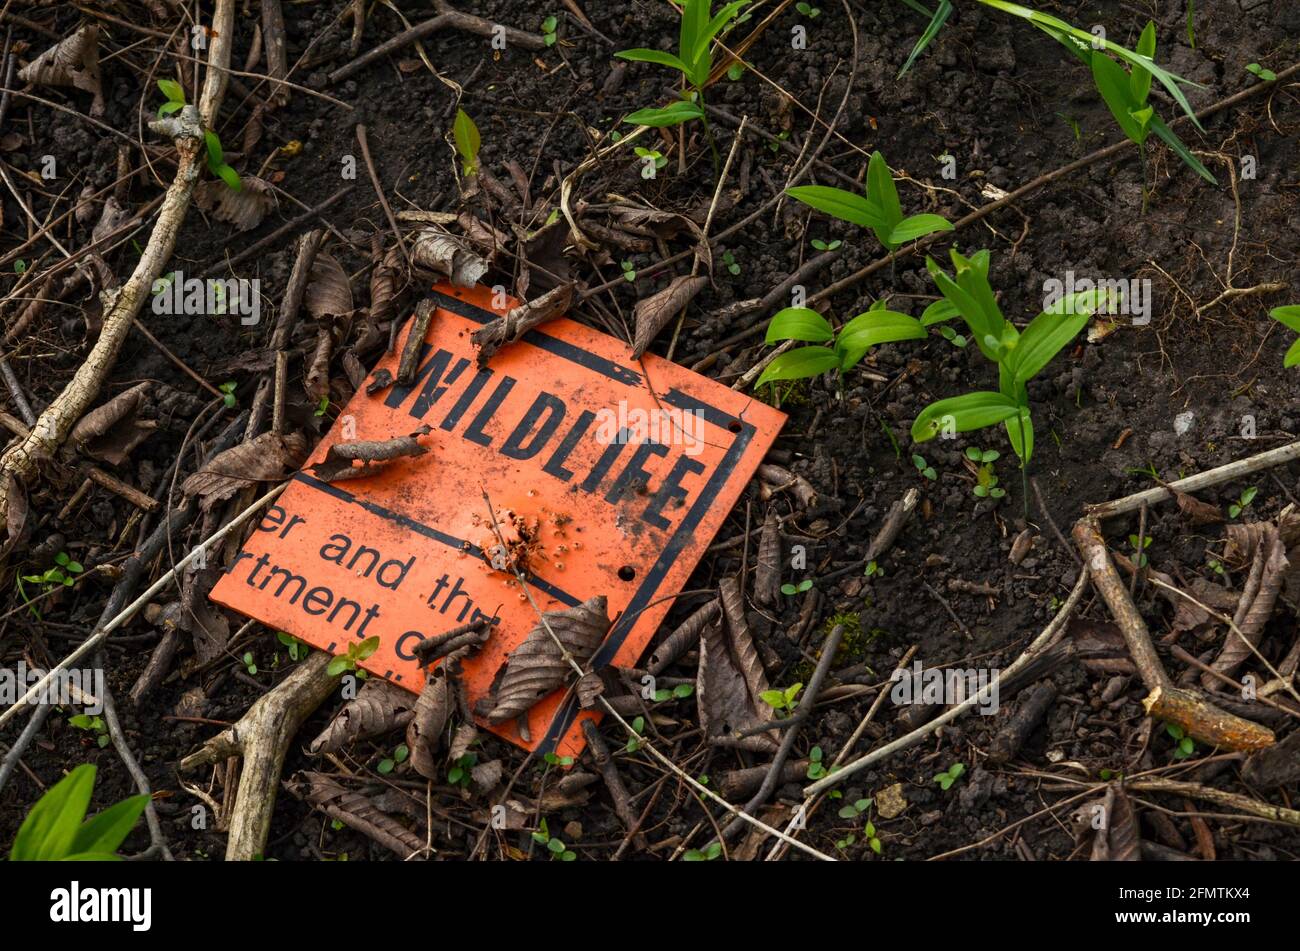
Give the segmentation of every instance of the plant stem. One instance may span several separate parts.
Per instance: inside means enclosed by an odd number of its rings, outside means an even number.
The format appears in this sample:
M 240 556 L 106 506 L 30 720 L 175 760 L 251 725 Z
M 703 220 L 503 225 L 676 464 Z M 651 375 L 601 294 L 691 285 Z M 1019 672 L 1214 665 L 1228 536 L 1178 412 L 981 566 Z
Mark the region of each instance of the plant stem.
M 701 118 L 705 135 L 711 151 L 715 180 L 720 176 L 720 158 L 711 129 L 704 97 L 703 90 L 699 87 L 695 87 L 699 106 L 702 114 Z
M 1147 184 L 1147 162 L 1145 152 L 1145 143 L 1138 143 L 1138 149 L 1141 163 L 1142 177 L 1142 203 L 1141 214 L 1145 216 L 1148 206 L 1149 200 L 1149 196 Z

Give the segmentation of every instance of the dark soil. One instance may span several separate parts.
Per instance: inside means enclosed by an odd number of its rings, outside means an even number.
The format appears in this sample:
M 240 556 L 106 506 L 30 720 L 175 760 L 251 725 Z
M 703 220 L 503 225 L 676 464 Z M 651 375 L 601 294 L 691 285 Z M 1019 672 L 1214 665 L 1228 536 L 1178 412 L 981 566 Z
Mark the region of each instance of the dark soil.
M 955 235 L 955 246 L 993 251 L 991 282 L 1008 317 L 1021 324 L 1040 311 L 1044 282 L 1067 273 L 1152 281 L 1152 321 L 1065 350 L 1030 387 L 1039 437 L 1031 468 L 1056 523 L 1067 533 L 1083 507 L 1291 441 L 1300 421 L 1300 388 L 1281 361 L 1292 336 L 1266 315 L 1295 291 L 1239 297 L 1205 308 L 1227 288 L 1294 282 L 1300 103 L 1285 84 L 1180 133 L 1221 182 L 1212 189 L 1161 147 L 1150 150 L 1151 207 L 1142 215 L 1141 167 L 1133 150 L 1070 175 Z M 780 458 L 820 494 L 806 509 L 785 493 L 763 502 L 756 481 L 717 541 L 741 537 L 773 504 L 807 552 L 812 591 L 784 599 L 780 613 L 750 612 L 773 686 L 808 681 L 826 631 L 847 624 L 841 667 L 864 665 L 878 685 L 912 644 L 925 666 L 1006 667 L 1057 612 L 1079 570 L 1030 499 L 1027 523 L 1018 467 L 1000 428 L 911 448 L 910 423 L 931 400 L 995 386 L 995 372 L 978 353 L 935 336 L 875 349 L 861 366 L 889 379 L 878 384 L 857 373 L 785 388 Z M 1047 36 L 1019 21 L 965 2 L 904 79 L 894 78 L 925 23 L 902 3 L 850 2 L 859 42 L 856 78 L 824 161 L 852 180 L 864 178 L 867 154 L 880 148 L 897 176 L 905 210 L 957 217 L 1111 141 L 1120 134 L 1082 66 Z M 223 275 L 224 260 L 341 188 L 344 156 L 358 157 L 356 187 L 323 215 L 351 244 L 328 238 L 364 301 L 371 234 L 392 237 L 356 147 L 355 124 L 365 123 L 378 175 L 394 209 L 459 210 L 450 128 L 457 99 L 409 47 L 333 86 L 326 74 L 349 60 L 348 3 L 285 4 L 290 65 L 306 58 L 294 81 L 353 105 L 354 113 L 298 89 L 243 155 L 250 108 L 228 92 L 219 131 L 241 174 L 269 165 L 288 195 L 257 229 L 243 234 L 192 209 L 169 268 Z M 1101 699 L 1113 676 L 1072 662 L 1053 674 L 1060 695 L 1011 765 L 981 766 L 999 718 L 968 716 L 845 783 L 843 803 L 900 783 L 909 806 L 898 818 L 875 820 L 884 859 L 923 859 L 974 844 L 1064 798 L 1064 783 L 1170 765 L 1176 744 L 1158 725 L 1144 738 L 1143 686 L 1135 676 Z M 539 208 L 555 206 L 559 180 L 590 154 L 590 138 L 666 95 L 664 71 L 634 63 L 619 86 L 607 88 L 615 49 L 674 46 L 678 19 L 667 3 L 581 3 L 602 40 L 567 15 L 514 0 L 483 0 L 472 12 L 531 32 L 548 11 L 560 15 L 560 43 L 536 55 L 513 47 L 493 56 L 485 38 L 444 30 L 422 44 L 443 78 L 459 84 L 482 135 L 481 163 L 505 181 L 508 160 L 525 170 Z M 273 633 L 256 626 L 201 672 L 185 646 L 172 676 L 137 707 L 126 697 L 161 634 L 140 616 L 109 643 L 107 670 L 125 731 L 150 781 L 176 858 L 221 857 L 225 835 L 191 823 L 197 799 L 179 787 L 177 762 L 281 679 L 291 662 Z M 714 249 L 735 259 L 693 303 L 672 358 L 731 384 L 766 352 L 760 335 L 725 345 L 771 310 L 734 322 L 717 315 L 729 303 L 764 296 L 816 253 L 809 241 L 842 239 L 843 253 L 806 284 L 810 295 L 879 258 L 872 236 L 787 200 Z M 801 149 L 822 133 L 787 96 L 829 120 L 845 91 L 853 45 L 844 6 L 825 0 L 816 19 L 785 12 L 747 53 L 770 83 L 749 72 L 710 89 L 710 102 Z M 1219 1 L 1198 12 L 1193 49 L 1180 4 L 1158 4 L 1159 62 L 1200 85 L 1188 94 L 1198 109 L 1259 82 L 1243 66 L 1254 61 L 1281 72 L 1300 37 L 1300 14 L 1285 3 Z M 15 97 L 4 127 L 24 140 L 4 157 L 38 220 L 63 211 L 85 183 L 101 188 L 116 179 L 117 139 L 79 117 Z M 88 568 L 121 560 L 141 539 L 130 502 L 97 486 L 64 513 L 81 480 L 65 460 L 30 487 L 32 539 L 8 559 L 5 577 L 43 572 L 62 549 Z M 154 380 L 147 411 L 159 428 L 113 475 L 164 500 L 177 498 L 169 468 L 180 457 L 182 479 L 200 460 L 191 428 L 213 399 L 141 334 L 130 335 L 102 397 Z M 42 789 L 82 761 L 99 765 L 96 808 L 135 791 L 116 753 L 67 723 L 69 711 L 52 715 L 0 797 L 0 843 L 7 843 Z M 270 313 L 255 328 L 205 317 L 161 317 L 141 313 L 155 337 L 209 382 L 235 381 L 241 408 L 267 374 Z M 95 626 L 114 581 L 99 573 L 42 603 L 38 620 L 13 595 L 0 629 L 0 657 L 49 666 Z M 657 141 L 669 163 L 649 182 L 631 157 L 608 162 L 581 181 L 587 202 L 620 194 L 701 219 L 715 188 L 708 147 L 695 132 L 681 174 L 673 135 Z M 91 346 L 97 314 L 84 292 L 49 310 L 9 358 L 37 414 L 60 391 Z M 101 22 L 104 65 L 106 124 L 135 138 L 160 99 L 147 75 L 163 42 L 123 24 Z M 572 276 L 591 287 L 616 278 L 625 257 L 644 275 L 599 295 L 574 315 L 621 334 L 634 305 L 691 264 L 654 272 L 651 264 L 690 245 L 685 235 L 650 253 L 568 256 Z M 281 792 L 265 856 L 278 859 L 391 858 L 392 853 Z M 1149 512 L 1150 564 L 1183 579 L 1209 578 L 1223 534 L 1163 506 Z M 723 194 L 713 234 L 751 213 L 787 183 L 796 155 L 747 138 Z M 629 858 L 664 858 L 711 841 L 712 829 L 688 787 L 666 782 Z M 889 293 L 894 308 L 916 314 L 937 294 L 919 254 L 879 271 L 819 308 L 838 323 Z M 693 776 L 767 762 L 701 742 L 693 699 L 661 704 L 660 741 Z M 599 782 L 588 801 L 553 813 L 548 823 L 583 860 L 610 857 L 626 834 Z M 963 858 L 1079 858 L 1066 809 L 961 854 Z M 1282 825 L 1208 819 L 1217 859 L 1288 859 L 1300 852 L 1300 832 Z M 485 801 L 434 785 L 438 855 L 465 857 L 480 835 Z M 794 755 L 836 754 L 871 705 L 871 692 L 822 705 L 803 728 Z M 306 768 L 373 772 L 402 735 L 358 744 L 331 765 L 301 751 L 340 705 L 332 699 L 307 722 L 290 753 L 285 776 Z M 1111 40 L 1132 47 L 1149 13 L 1112 2 L 1041 6 L 1077 25 L 1107 24 Z M 855 829 L 843 857 L 874 861 L 856 820 L 839 819 L 837 801 L 813 815 L 800 839 L 827 853 Z M 869 578 L 862 557 L 890 505 L 914 487 L 923 495 L 917 515 Z M 1143 836 L 1191 853 L 1198 849 L 1191 802 L 1155 796 L 1173 822 L 1144 809 Z M 233 271 L 261 281 L 267 311 L 280 298 L 295 256 L 288 236 Z M 1269 520 L 1300 493 L 1300 468 L 1290 465 L 1252 479 L 1259 492 L 1243 519 Z M 716 546 L 686 588 L 705 589 L 753 564 L 757 534 L 744 545 Z M 1185 778 L 1287 805 L 1300 790 L 1250 791 L 1234 762 L 1194 763 Z M 968 446 L 997 449 L 1002 500 L 978 500 L 962 454 Z M 662 771 L 643 756 L 618 754 L 619 770 L 640 812 Z M 1285 605 L 1266 630 L 1261 649 L 1274 664 L 1291 648 L 1295 622 Z M 1173 608 L 1147 584 L 1137 598 L 1158 642 L 1169 629 Z M 158 196 L 173 167 L 159 162 L 130 183 L 132 209 Z M 856 749 L 858 755 L 906 731 L 886 703 Z M 362 51 L 403 29 L 382 5 L 366 23 Z M 5 252 L 28 237 L 22 210 L 3 193 Z M 76 29 L 77 11 L 48 8 L 28 14 L 59 37 Z M 290 419 L 316 437 L 322 424 L 298 386 Z M 518 856 L 530 843 L 524 832 L 489 840 L 490 857 Z M 533 797 L 555 774 L 529 763 L 515 790 Z M 39 185 L 24 177 L 46 153 L 57 156 L 60 178 Z M 482 755 L 504 759 L 509 778 L 524 754 L 494 739 Z M 424 809 L 424 782 L 404 764 L 393 775 Z M 1018 566 L 1007 560 L 1012 541 L 1028 525 L 1036 543 Z M 130 242 L 106 258 L 120 280 L 138 260 Z M 34 91 L 83 112 L 90 97 L 63 88 Z M 224 770 L 183 777 L 221 800 Z M 1226 509 L 1247 485 L 1229 484 L 1199 496 Z M 201 685 L 203 710 L 174 719 L 183 694 Z M 957 761 L 968 771 L 948 793 L 933 778 Z M 1136 517 L 1110 529 L 1116 553 L 1126 553 Z M 35 268 L 61 260 L 47 243 L 22 255 Z M 239 24 L 233 63 L 246 61 L 252 22 Z M 29 59 L 52 41 L 20 23 Z M 1087 597 L 1077 617 L 1109 621 L 1104 605 Z M 90 228 L 62 226 L 59 236 L 79 248 Z M 720 152 L 730 149 L 733 126 L 714 120 Z M 808 27 L 808 50 L 789 49 L 794 25 Z M 800 784 L 787 784 L 771 802 L 797 804 Z M 956 158 L 957 180 L 941 178 L 941 154 Z M 701 602 L 692 598 L 671 614 L 665 632 Z M 937 472 L 931 482 L 911 462 L 914 450 Z M 693 679 L 694 653 L 668 673 Z M 1252 155 L 1259 174 L 1229 186 Z M 612 723 L 603 732 L 615 750 L 626 739 Z M 1158 90 L 1159 112 L 1172 120 L 1177 108 Z M 427 16 L 424 5 L 402 4 L 413 23 Z M 995 595 L 963 593 L 963 583 L 990 586 Z M 142 825 L 124 851 L 149 845 Z M 1218 644 L 1181 643 L 1197 656 Z M 821 169 L 811 180 L 844 186 Z M 197 526 L 173 551 L 200 540 Z M 652 349 L 667 354 L 670 329 Z M 0 739 L 12 744 L 21 718 Z

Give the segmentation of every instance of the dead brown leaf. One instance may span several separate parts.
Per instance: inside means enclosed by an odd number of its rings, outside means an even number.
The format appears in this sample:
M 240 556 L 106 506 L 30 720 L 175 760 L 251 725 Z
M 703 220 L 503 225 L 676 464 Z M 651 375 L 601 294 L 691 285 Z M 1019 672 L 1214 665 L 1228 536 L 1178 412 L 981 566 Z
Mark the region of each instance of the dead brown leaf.
M 140 420 L 139 415 L 144 398 L 152 384 L 143 382 L 120 394 L 83 416 L 70 435 L 70 442 L 89 457 L 115 465 L 120 465 L 126 461 L 131 451 L 147 438 L 158 426 L 155 420 Z
M 231 497 L 240 490 L 261 482 L 280 481 L 300 464 L 306 450 L 306 440 L 299 434 L 293 433 L 282 436 L 269 432 L 218 454 L 201 469 L 186 479 L 181 490 L 187 495 L 199 495 L 204 512 L 215 504 Z
M 633 359 L 639 359 L 665 325 L 699 293 L 709 282 L 707 277 L 684 276 L 676 277 L 664 290 L 637 302 L 634 309 L 635 324 L 633 350 Z
M 242 190 L 236 192 L 220 180 L 204 181 L 195 188 L 194 200 L 203 211 L 209 212 L 218 220 L 232 225 L 236 230 L 247 231 L 258 227 L 266 215 L 276 204 L 275 195 L 269 184 L 256 176 L 247 173 L 241 177 Z
M 97 118 L 103 115 L 105 107 L 98 53 L 98 29 L 96 24 L 88 23 L 43 53 L 18 72 L 18 79 L 38 85 L 72 87 L 91 93 L 93 97 L 90 115 Z
M 354 741 L 381 735 L 407 725 L 412 719 L 416 698 L 410 691 L 378 678 L 368 678 L 355 698 L 347 702 L 309 746 L 307 751 L 313 755 L 337 752 Z
M 411 257 L 414 264 L 447 276 L 453 284 L 466 287 L 474 286 L 487 271 L 489 265 L 476 253 L 468 249 L 457 239 L 448 234 L 431 229 L 425 229 L 416 235 L 412 244 Z

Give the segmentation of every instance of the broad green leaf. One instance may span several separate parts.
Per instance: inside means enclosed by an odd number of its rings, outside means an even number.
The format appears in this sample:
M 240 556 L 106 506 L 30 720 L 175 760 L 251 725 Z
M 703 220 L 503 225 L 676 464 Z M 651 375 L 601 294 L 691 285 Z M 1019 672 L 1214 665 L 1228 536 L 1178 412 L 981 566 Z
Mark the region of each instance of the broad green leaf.
M 1153 116 L 1150 123 L 1151 128 L 1180 158 L 1190 168 L 1203 178 L 1212 184 L 1217 185 L 1217 179 L 1187 148 L 1178 136 L 1157 116 Z
M 921 324 L 926 327 L 949 320 L 960 315 L 957 308 L 949 299 L 943 298 L 928 305 L 920 318 Z
M 10 853 L 10 861 L 45 861 L 57 859 L 69 853 L 88 807 L 96 775 L 96 767 L 92 764 L 82 764 L 74 769 L 41 797 L 32 808 L 17 832 Z
M 689 52 L 692 58 L 692 64 L 703 64 L 703 79 L 693 80 L 697 86 L 703 86 L 707 80 L 711 64 L 710 46 L 715 37 L 742 8 L 748 5 L 749 0 L 737 0 L 720 9 L 705 26 L 701 35 L 695 37 L 695 45 Z M 707 13 L 708 3 L 705 7 Z
M 1300 338 L 1297 338 L 1288 349 L 1284 357 L 1284 368 L 1290 368 L 1300 363 Z
M 173 101 L 169 101 L 161 105 L 158 111 L 158 115 L 160 118 L 178 111 L 184 107 L 184 103 Z
M 842 327 L 836 342 L 839 349 L 846 350 L 866 349 L 884 343 L 913 339 L 923 339 L 928 335 L 919 321 L 905 314 L 886 310 L 870 310 L 854 318 Z
M 1131 68 L 1130 75 L 1130 97 L 1133 103 L 1140 105 L 1147 102 L 1152 81 L 1151 73 L 1144 68 L 1136 65 Z M 1156 29 L 1153 21 L 1148 21 L 1135 48 L 1135 52 L 1150 59 L 1154 59 L 1156 46 Z
M 689 69 L 686 63 L 674 54 L 664 51 L 640 48 L 633 49 L 616 52 L 613 56 L 629 61 L 654 63 L 676 69 L 685 74 L 689 73 Z
M 1088 323 L 1092 312 L 1076 313 L 1068 315 L 1043 312 L 1036 316 L 1022 333 L 1016 347 L 1011 351 L 1010 360 L 1014 380 L 1018 384 L 1026 383 L 1040 372 Z
M 911 67 L 918 56 L 930 44 L 950 15 L 953 8 L 950 0 L 940 0 L 939 6 L 935 11 L 929 23 L 916 43 L 896 78 L 901 79 Z
M 230 189 L 236 192 L 242 191 L 242 183 L 238 174 L 230 165 L 222 164 L 214 170 Z
M 480 148 L 480 133 L 472 119 L 464 110 L 458 108 L 453 127 L 453 136 L 456 149 L 462 161 L 462 172 L 467 177 L 476 173 L 478 168 L 478 156 Z
M 204 134 L 205 143 L 207 150 L 209 165 L 214 171 L 224 163 L 224 156 L 222 146 L 218 137 L 213 131 L 207 130 Z
M 691 102 L 681 100 L 661 108 L 649 108 L 637 111 L 625 117 L 624 122 L 657 128 L 677 125 L 704 116 L 700 107 Z
M 881 152 L 877 150 L 872 153 L 869 162 L 867 179 L 868 187 L 868 199 L 880 209 L 884 225 L 887 230 L 892 230 L 903 218 L 897 189 L 890 169 Z
M 690 57 L 700 38 L 706 32 L 712 0 L 684 0 L 682 7 L 682 17 L 679 33 L 679 52 L 684 56 Z
M 1034 432 L 1029 410 L 1024 407 L 1020 407 L 1016 419 L 1009 418 L 1004 421 L 1005 426 L 1013 449 L 1023 465 L 1028 465 L 1031 458 L 1034 441 Z M 1024 439 L 1023 444 L 1021 437 L 1023 432 Z
M 785 340 L 793 340 L 809 342 L 828 342 L 834 339 L 834 331 L 828 321 L 817 312 L 807 308 L 797 308 L 791 307 L 783 310 L 774 315 L 767 329 L 765 342 L 770 344 Z
M 923 442 L 933 438 L 943 431 L 945 419 L 951 417 L 951 432 L 965 432 L 991 426 L 1018 414 L 1020 407 L 1015 401 L 999 393 L 977 391 L 960 396 L 936 401 L 925 408 L 914 421 L 910 432 L 914 441 Z
M 931 272 L 933 278 L 943 295 L 963 318 L 982 353 L 990 360 L 996 362 L 998 358 L 996 352 L 988 345 L 987 338 L 994 336 L 988 332 L 988 322 L 981 308 L 974 298 L 951 279 L 951 277 L 936 266 Z
M 1108 108 L 1126 136 L 1136 143 L 1141 144 L 1145 138 L 1145 131 L 1133 117 L 1131 111 L 1135 104 L 1130 97 L 1129 77 L 1120 65 L 1104 55 L 1095 52 L 1091 59 L 1091 66 L 1096 85 Z
M 810 346 L 795 349 L 779 355 L 766 367 L 757 382 L 756 387 L 770 381 L 802 379 L 815 376 L 840 366 L 840 356 L 827 347 Z
M 169 102 L 174 102 L 183 106 L 185 102 L 183 87 L 178 82 L 168 79 L 158 79 L 157 85 Z
M 883 227 L 885 223 L 878 209 L 865 197 L 849 191 L 829 186 L 798 186 L 787 190 L 786 194 L 816 210 L 824 212 L 842 220 L 864 227 Z
M 135 825 L 151 797 L 144 795 L 138 795 L 126 799 L 104 810 L 83 824 L 74 837 L 71 848 L 74 853 L 115 853 Z
M 1300 304 L 1276 307 L 1269 312 L 1269 316 L 1294 331 L 1300 333 Z
M 889 236 L 890 243 L 897 246 L 932 233 L 953 230 L 953 225 L 946 219 L 939 215 L 926 213 L 915 215 L 905 218 L 894 227 Z

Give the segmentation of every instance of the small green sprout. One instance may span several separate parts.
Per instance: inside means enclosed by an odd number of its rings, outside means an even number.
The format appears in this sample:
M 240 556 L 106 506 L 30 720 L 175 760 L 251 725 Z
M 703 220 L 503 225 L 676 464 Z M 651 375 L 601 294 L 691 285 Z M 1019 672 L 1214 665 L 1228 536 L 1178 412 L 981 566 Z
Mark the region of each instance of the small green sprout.
M 842 240 L 836 239 L 829 242 L 815 238 L 810 241 L 813 248 L 819 251 L 832 251 L 837 249 L 842 246 Z
M 1208 567 L 1216 574 L 1223 576 L 1227 573 L 1225 567 L 1219 559 L 1210 558 L 1208 561 Z
M 639 751 L 642 745 L 642 739 L 641 734 L 645 727 L 645 721 L 643 716 L 637 716 L 631 723 L 632 730 L 634 735 L 628 738 L 625 748 L 627 753 L 635 753 Z
M 704 850 L 689 850 L 683 854 L 683 861 L 693 862 L 708 861 L 712 861 L 718 858 L 722 855 L 722 847 L 720 842 L 713 842 L 707 846 Z
M 238 192 L 242 190 L 242 184 L 237 172 L 224 161 L 224 154 L 220 140 L 216 133 L 210 130 L 205 130 L 204 134 L 207 156 L 207 163 L 210 171 L 219 178 L 233 191 Z
M 284 631 L 277 631 L 276 635 L 279 642 L 283 645 L 287 647 L 290 659 L 296 662 L 304 659 L 310 651 L 308 645 Z
M 634 147 L 635 154 L 643 160 L 641 176 L 646 179 L 654 178 L 656 171 L 663 168 L 667 163 L 667 159 L 657 150 L 640 147 Z
M 41 796 L 28 813 L 15 836 L 9 855 L 10 861 L 55 861 L 59 860 L 108 861 L 118 860 L 117 850 L 134 827 L 149 801 L 149 795 L 133 796 L 103 810 L 89 820 L 84 820 L 95 782 L 96 766 L 82 763 Z
M 330 401 L 328 396 L 322 396 L 314 411 L 314 416 L 319 417 L 325 416 L 330 405 Z
M 670 690 L 665 688 L 662 688 L 655 691 L 654 698 L 654 702 L 665 702 L 671 700 L 685 699 L 691 697 L 694 692 L 694 685 L 688 684 L 679 684 Z
M 241 662 L 245 667 L 249 675 L 256 675 L 258 672 L 258 667 L 255 661 L 254 654 L 250 651 L 246 651 L 241 658 Z
M 965 763 L 957 762 L 951 765 L 946 771 L 939 773 L 934 776 L 934 781 L 938 783 L 941 789 L 945 791 L 949 790 L 952 786 L 966 771 Z
M 1264 82 L 1271 82 L 1277 79 L 1276 73 L 1269 69 L 1262 67 L 1258 62 L 1252 62 L 1244 68 L 1251 73 Z
M 1252 486 L 1243 490 L 1240 494 L 1237 501 L 1229 506 L 1229 515 L 1232 519 L 1240 516 L 1245 509 L 1250 506 L 1258 491 L 1257 487 Z
M 797 696 L 803 688 L 803 683 L 797 683 L 785 689 L 774 689 L 761 692 L 760 698 L 774 709 L 779 717 L 793 713 Z
M 817 780 L 826 776 L 828 771 L 823 762 L 824 756 L 823 749 L 819 746 L 814 746 L 809 753 L 809 763 L 806 773 L 808 779 L 813 780 Z
M 633 264 L 630 260 L 625 260 L 620 263 L 623 276 L 628 282 L 635 282 L 637 274 Z
M 235 381 L 228 381 L 217 386 L 218 391 L 222 394 L 223 404 L 226 408 L 234 408 L 237 403 L 237 399 L 235 395 L 235 390 L 237 385 Z
M 372 636 L 361 641 L 349 643 L 345 654 L 336 656 L 330 661 L 326 672 L 331 676 L 338 676 L 347 671 L 356 671 L 360 662 L 365 660 L 377 650 L 380 640 L 378 636 Z
M 931 481 L 937 480 L 937 473 L 933 466 L 929 465 L 924 457 L 918 454 L 911 455 L 911 461 L 921 476 Z
M 471 768 L 477 764 L 477 753 L 469 752 L 460 756 L 449 770 L 447 776 L 448 783 L 454 786 L 459 786 L 467 789 L 471 781 Z
M 392 756 L 381 759 L 377 766 L 377 771 L 381 774 L 386 775 L 392 772 L 396 766 L 405 761 L 409 756 L 409 749 L 406 744 L 399 744 L 395 749 Z
M 866 566 L 864 573 L 864 577 L 884 577 L 884 571 L 878 564 L 876 560 L 871 560 Z
M 993 463 L 1000 457 L 1000 453 L 995 450 L 982 450 L 976 447 L 968 447 L 965 454 L 967 459 L 976 464 L 976 483 L 972 491 L 975 496 L 981 498 L 1002 498 L 1006 492 L 998 486 L 998 479 L 993 470 Z
M 797 11 L 803 15 L 811 19 L 820 15 L 822 11 L 818 8 L 803 0 L 795 4 Z
M 813 584 L 812 579 L 805 579 L 797 585 L 790 583 L 786 583 L 781 586 L 781 592 L 788 596 L 793 596 L 807 591 L 812 588 Z
M 722 260 L 729 273 L 735 276 L 741 274 L 741 267 L 736 261 L 732 251 L 728 250 L 724 252 Z
M 573 765 L 575 759 L 571 756 L 565 756 L 561 757 L 553 752 L 547 752 L 543 757 L 543 763 L 547 766 L 564 767 L 566 768 Z
M 1135 534 L 1130 534 L 1128 539 L 1132 552 L 1130 555 L 1130 560 L 1133 565 L 1138 568 L 1145 568 L 1148 564 L 1148 558 L 1145 552 L 1150 546 L 1152 542 L 1152 537 L 1148 534 L 1141 539 Z
M 69 718 L 69 724 L 75 728 L 89 732 L 96 737 L 96 742 L 99 748 L 105 748 L 111 741 L 105 721 L 99 716 L 93 716 L 85 714 L 78 714 Z
M 806 307 L 794 307 L 783 309 L 773 316 L 767 329 L 765 342 L 770 345 L 785 341 L 807 342 L 813 345 L 792 349 L 773 358 L 757 380 L 756 387 L 772 381 L 811 378 L 834 369 L 842 381 L 844 373 L 858 364 L 872 348 L 880 344 L 925 338 L 927 333 L 921 322 L 905 314 L 887 310 L 883 299 L 877 301 L 865 312 L 856 316 L 835 330 L 822 315 Z
M 453 124 L 453 140 L 456 151 L 461 160 L 462 173 L 466 178 L 478 173 L 478 158 L 481 142 L 479 130 L 469 115 L 459 108 Z
M 1196 749 L 1194 740 L 1188 736 L 1183 728 L 1175 724 L 1166 723 L 1165 728 L 1167 733 L 1175 742 L 1174 758 L 1178 760 L 1187 759 L 1195 754 Z
M 556 32 L 558 25 L 558 20 L 556 16 L 552 15 L 548 15 L 542 22 L 541 26 L 542 38 L 546 46 L 554 46 L 557 40 Z
M 14 263 L 14 273 L 20 275 L 24 274 L 27 268 L 27 264 L 24 259 L 18 258 Z
M 743 75 L 746 69 L 745 64 L 738 62 L 734 62 L 729 66 L 726 74 L 729 80 L 733 82 L 738 81 Z
M 557 838 L 550 836 L 546 820 L 542 819 L 537 830 L 531 834 L 534 841 L 546 848 L 552 859 L 568 862 L 576 860 L 577 854 L 568 849 L 563 841 Z
M 21 576 L 21 580 L 42 585 L 47 592 L 60 585 L 69 587 L 75 584 L 76 576 L 84 572 L 84 567 L 79 563 L 73 560 L 66 552 L 60 551 L 55 557 L 55 565 L 41 574 L 25 575 Z

